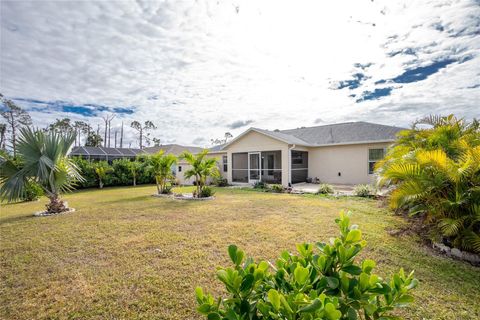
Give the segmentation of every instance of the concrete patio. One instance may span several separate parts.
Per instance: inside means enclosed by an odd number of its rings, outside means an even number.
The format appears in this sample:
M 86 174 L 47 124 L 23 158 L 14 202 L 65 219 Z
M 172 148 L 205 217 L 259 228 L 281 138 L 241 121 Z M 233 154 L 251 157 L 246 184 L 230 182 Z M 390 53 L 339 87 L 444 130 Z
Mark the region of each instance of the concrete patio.
M 293 190 L 305 193 L 315 193 L 318 191 L 320 184 L 308 183 L 297 183 L 292 186 Z M 353 195 L 355 185 L 332 184 L 331 185 L 335 192 L 333 193 L 340 195 Z

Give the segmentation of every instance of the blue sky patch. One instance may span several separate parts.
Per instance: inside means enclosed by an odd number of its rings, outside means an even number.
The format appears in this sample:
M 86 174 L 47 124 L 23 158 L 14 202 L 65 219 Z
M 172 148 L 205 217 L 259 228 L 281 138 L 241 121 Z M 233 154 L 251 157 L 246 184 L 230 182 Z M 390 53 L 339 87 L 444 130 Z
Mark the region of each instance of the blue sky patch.
M 17 102 L 21 105 L 28 111 L 50 112 L 52 111 L 70 113 L 81 115 L 87 117 L 93 117 L 97 116 L 101 112 L 111 112 L 119 114 L 133 114 L 135 107 L 111 107 L 102 105 L 92 104 L 74 104 L 64 101 L 44 101 L 35 99 L 21 98 L 12 98 L 13 101 Z
M 362 81 L 362 80 L 366 79 L 366 76 L 364 74 L 360 73 L 356 73 L 352 75 L 354 79 L 340 81 L 336 89 L 342 89 L 344 88 L 355 89 L 359 87 Z
M 410 83 L 419 81 L 427 79 L 431 75 L 436 74 L 439 70 L 444 68 L 453 63 L 457 62 L 459 60 L 448 58 L 443 60 L 437 61 L 429 65 L 415 68 L 407 70 L 401 74 L 391 80 L 396 83 Z
M 393 87 L 387 87 L 385 88 L 378 88 L 372 91 L 365 91 L 362 93 L 360 98 L 355 101 L 358 103 L 363 101 L 372 100 L 376 100 L 382 98 L 380 97 L 388 96 L 390 95 L 393 89 Z

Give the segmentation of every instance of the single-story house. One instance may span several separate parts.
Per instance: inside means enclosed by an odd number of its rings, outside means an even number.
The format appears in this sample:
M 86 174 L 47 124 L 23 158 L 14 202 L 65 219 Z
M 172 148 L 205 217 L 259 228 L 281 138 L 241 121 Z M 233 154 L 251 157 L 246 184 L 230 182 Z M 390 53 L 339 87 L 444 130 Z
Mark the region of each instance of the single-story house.
M 349 122 L 336 124 L 285 130 L 276 130 L 272 131 L 255 128 L 250 128 L 226 144 L 210 149 L 209 155 L 218 158 L 220 171 L 230 184 L 253 183 L 260 181 L 288 186 L 295 183 L 306 182 L 307 178 L 318 179 L 322 182 L 337 184 L 364 184 L 374 182 L 373 168 L 376 162 L 384 157 L 386 148 L 396 140 L 396 134 L 405 128 L 364 122 Z

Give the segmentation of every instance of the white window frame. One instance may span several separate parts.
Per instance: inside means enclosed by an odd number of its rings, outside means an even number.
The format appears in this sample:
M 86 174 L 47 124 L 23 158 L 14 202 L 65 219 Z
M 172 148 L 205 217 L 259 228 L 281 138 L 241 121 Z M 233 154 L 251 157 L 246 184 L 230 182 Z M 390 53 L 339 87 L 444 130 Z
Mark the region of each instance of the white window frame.
M 385 147 L 383 148 L 368 148 L 367 155 L 367 171 L 368 175 L 372 175 L 375 173 L 374 171 L 370 172 L 370 163 L 375 163 L 381 160 L 385 157 L 386 153 L 386 149 Z M 382 159 L 376 160 L 370 160 L 370 150 L 377 150 L 379 149 L 383 150 L 383 155 Z
M 222 168 L 223 172 L 228 172 L 228 157 L 227 155 L 223 155 L 222 158 Z

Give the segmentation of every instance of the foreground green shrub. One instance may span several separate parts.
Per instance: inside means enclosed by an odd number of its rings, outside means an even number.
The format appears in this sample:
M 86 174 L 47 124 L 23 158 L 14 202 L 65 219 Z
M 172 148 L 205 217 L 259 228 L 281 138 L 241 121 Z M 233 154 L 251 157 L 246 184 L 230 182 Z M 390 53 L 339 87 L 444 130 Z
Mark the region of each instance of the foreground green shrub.
M 268 189 L 273 192 L 278 193 L 282 193 L 284 191 L 284 187 L 282 185 L 278 184 L 270 184 L 272 185 L 268 185 Z
M 251 258 L 245 259 L 245 253 L 233 245 L 229 246 L 228 252 L 234 266 L 217 270 L 217 278 L 225 284 L 228 295 L 226 299 L 216 299 L 210 294 L 205 294 L 201 288 L 196 288 L 196 296 L 199 306 L 197 310 L 210 320 L 215 319 L 237 320 L 244 319 L 303 319 L 307 320 L 320 319 L 336 320 L 341 319 L 399 319 L 390 313 L 397 307 L 402 307 L 413 301 L 413 297 L 409 293 L 419 282 L 413 278 L 413 272 L 406 275 L 402 269 L 387 282 L 372 272 L 376 262 L 367 259 L 357 264 L 354 259 L 366 245 L 360 230 L 349 224 L 349 214 L 345 215 L 342 212 L 336 222 L 340 230 L 340 236 L 329 243 L 306 244 L 297 244 L 298 255 L 283 251 L 273 267 L 267 261 L 254 262 Z
M 358 196 L 359 197 L 371 197 L 375 195 L 375 191 L 373 187 L 367 184 L 359 184 L 361 185 L 356 185 L 354 189 L 354 195 Z
M 334 191 L 333 187 L 329 184 L 323 183 L 322 185 L 321 183 L 317 192 L 317 194 L 333 194 L 334 192 Z
M 430 230 L 430 237 L 435 241 L 442 241 L 447 244 L 474 252 L 480 253 L 480 123 L 475 120 L 470 123 L 451 115 L 447 117 L 432 117 L 419 121 L 418 124 L 429 125 L 429 128 L 419 128 L 416 123 L 410 130 L 402 131 L 393 147 L 389 150 L 385 159 L 376 165 L 380 186 L 392 186 L 394 190 L 389 198 L 391 208 L 396 210 L 400 209 L 421 217 L 418 222 L 426 225 Z

